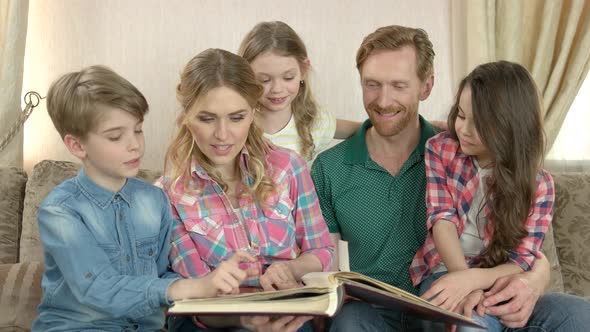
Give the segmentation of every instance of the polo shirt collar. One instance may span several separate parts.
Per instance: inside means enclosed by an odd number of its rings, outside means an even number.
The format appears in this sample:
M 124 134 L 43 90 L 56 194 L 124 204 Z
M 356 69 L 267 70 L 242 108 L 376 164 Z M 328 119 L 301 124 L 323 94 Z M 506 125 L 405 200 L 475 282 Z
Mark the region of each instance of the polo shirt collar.
M 366 142 L 366 132 L 372 125 L 370 119 L 367 119 L 360 127 L 357 131 L 349 140 L 349 142 L 345 156 L 345 163 L 350 164 L 363 164 L 369 160 L 369 155 Z M 420 156 L 424 156 L 425 145 L 426 141 L 436 133 L 431 124 L 420 115 L 419 114 L 420 132 L 420 141 L 416 149 Z

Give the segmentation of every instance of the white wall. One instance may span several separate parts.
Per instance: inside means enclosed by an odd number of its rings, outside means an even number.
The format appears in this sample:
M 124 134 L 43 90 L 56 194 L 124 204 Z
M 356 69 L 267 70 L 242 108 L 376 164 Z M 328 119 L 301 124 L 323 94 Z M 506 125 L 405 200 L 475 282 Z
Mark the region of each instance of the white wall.
M 355 53 L 364 36 L 383 25 L 397 24 L 423 28 L 429 33 L 437 54 L 435 60 L 435 87 L 431 96 L 421 107 L 421 112 L 427 119 L 444 119 L 452 100 L 450 34 L 450 2 L 430 0 L 381 0 L 369 1 L 347 0 L 310 0 L 282 1 L 270 0 L 228 1 L 92 0 L 85 1 L 65 0 L 46 1 L 30 0 L 29 19 L 23 91 L 35 90 L 45 95 L 50 83 L 63 73 L 78 70 L 85 65 L 102 64 L 109 66 L 131 81 L 145 94 L 151 109 L 145 122 L 146 152 L 142 167 L 161 169 L 165 150 L 174 130 L 174 120 L 178 109 L 175 98 L 174 89 L 183 65 L 198 52 L 210 47 L 221 48 L 236 52 L 242 38 L 258 21 L 281 20 L 292 26 L 300 35 L 308 48 L 314 73 L 311 83 L 321 104 L 339 117 L 362 121 L 365 117 L 355 63 Z M 41 159 L 74 160 L 63 146 L 47 115 L 45 104 L 41 103 L 25 126 L 24 164 L 27 171 Z

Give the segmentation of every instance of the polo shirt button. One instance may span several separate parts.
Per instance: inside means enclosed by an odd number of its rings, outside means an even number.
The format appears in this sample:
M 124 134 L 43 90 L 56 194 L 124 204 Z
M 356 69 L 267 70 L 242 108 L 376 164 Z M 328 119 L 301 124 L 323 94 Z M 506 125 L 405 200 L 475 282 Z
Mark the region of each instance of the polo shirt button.
M 92 278 L 93 274 L 90 272 L 86 272 L 84 275 L 85 278 L 88 279 Z
M 128 263 L 131 259 L 129 255 L 126 255 L 125 259 Z
M 153 248 L 152 250 L 150 247 L 148 254 L 149 256 L 153 256 L 154 254 Z

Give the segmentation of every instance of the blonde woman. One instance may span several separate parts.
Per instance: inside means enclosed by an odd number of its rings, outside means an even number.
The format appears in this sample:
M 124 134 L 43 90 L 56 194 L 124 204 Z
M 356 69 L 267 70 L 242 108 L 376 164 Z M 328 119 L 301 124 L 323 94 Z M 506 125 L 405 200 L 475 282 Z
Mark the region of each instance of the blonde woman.
M 178 120 L 179 130 L 167 152 L 165 174 L 157 183 L 168 193 L 176 221 L 172 236 L 170 259 L 174 270 L 185 277 L 204 277 L 225 263 L 225 273 L 217 273 L 215 284 L 224 293 L 238 293 L 243 286 L 272 290 L 298 287 L 302 276 L 308 272 L 329 270 L 333 259 L 333 247 L 305 161 L 293 151 L 275 146 L 263 138 L 262 131 L 254 121 L 257 103 L 263 91 L 248 63 L 242 58 L 225 50 L 209 49 L 195 56 L 184 69 L 176 92 L 182 111 Z M 194 331 L 206 326 L 220 328 L 244 328 L 260 331 L 297 331 L 310 317 L 286 317 L 273 319 L 266 317 L 240 317 L 173 319 L 168 322 L 172 331 Z M 232 259 L 233 265 L 228 267 L 226 259 L 238 252 L 242 261 Z

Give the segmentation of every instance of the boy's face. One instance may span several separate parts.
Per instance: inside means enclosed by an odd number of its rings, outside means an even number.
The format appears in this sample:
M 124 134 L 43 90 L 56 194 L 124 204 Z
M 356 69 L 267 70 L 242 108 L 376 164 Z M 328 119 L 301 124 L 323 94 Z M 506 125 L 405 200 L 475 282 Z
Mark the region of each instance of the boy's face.
M 115 108 L 104 106 L 103 114 L 99 119 L 97 126 L 89 133 L 85 139 L 79 141 L 81 150 L 78 156 L 83 162 L 87 175 L 99 185 L 115 192 L 121 189 L 127 178 L 136 176 L 144 153 L 144 135 L 142 129 L 143 122 L 128 112 Z

